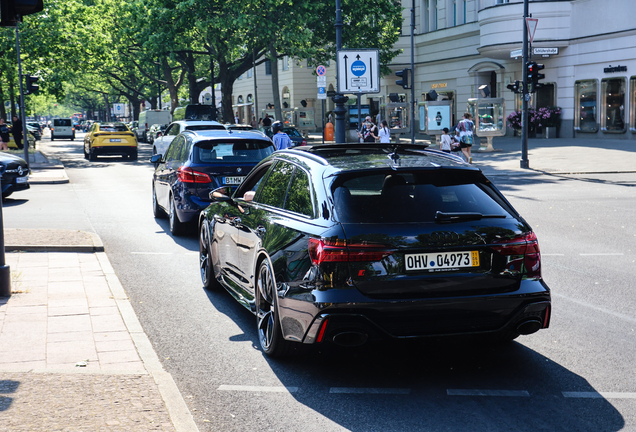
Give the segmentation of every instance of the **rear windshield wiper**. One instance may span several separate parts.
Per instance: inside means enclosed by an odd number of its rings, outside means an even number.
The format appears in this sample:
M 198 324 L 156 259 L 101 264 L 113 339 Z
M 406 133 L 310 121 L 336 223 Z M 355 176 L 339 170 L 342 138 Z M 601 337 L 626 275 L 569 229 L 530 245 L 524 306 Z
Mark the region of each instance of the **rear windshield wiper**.
M 474 212 L 452 212 L 446 213 L 438 211 L 436 213 L 435 220 L 438 222 L 451 222 L 469 220 L 479 220 L 487 218 L 506 218 L 506 215 L 494 214 L 485 214 Z

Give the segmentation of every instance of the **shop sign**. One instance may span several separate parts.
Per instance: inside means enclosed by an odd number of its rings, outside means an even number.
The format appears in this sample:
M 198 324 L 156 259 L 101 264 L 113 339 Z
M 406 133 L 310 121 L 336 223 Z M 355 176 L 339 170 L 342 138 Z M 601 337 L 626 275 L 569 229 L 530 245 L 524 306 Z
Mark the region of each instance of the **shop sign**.
M 433 89 L 441 88 L 445 88 L 447 87 L 447 83 L 434 83 L 436 84 L 432 84 L 431 87 Z
M 604 73 L 610 73 L 623 72 L 627 72 L 627 66 L 618 66 L 612 67 L 610 64 L 609 67 L 605 68 L 604 69 Z

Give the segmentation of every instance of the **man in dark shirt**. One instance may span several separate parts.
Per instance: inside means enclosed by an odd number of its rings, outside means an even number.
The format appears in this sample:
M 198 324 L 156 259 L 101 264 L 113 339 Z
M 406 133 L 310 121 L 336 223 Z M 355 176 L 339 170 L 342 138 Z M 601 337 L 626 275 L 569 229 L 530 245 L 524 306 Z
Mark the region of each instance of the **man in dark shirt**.
M 263 117 L 262 123 L 264 127 L 268 127 L 272 125 L 272 121 L 270 117 L 269 117 L 267 113 L 266 112 L 264 119 Z
M 22 132 L 23 132 L 21 120 L 15 115 L 13 117 L 12 125 L 12 129 L 11 131 L 18 149 L 23 149 L 22 140 Z

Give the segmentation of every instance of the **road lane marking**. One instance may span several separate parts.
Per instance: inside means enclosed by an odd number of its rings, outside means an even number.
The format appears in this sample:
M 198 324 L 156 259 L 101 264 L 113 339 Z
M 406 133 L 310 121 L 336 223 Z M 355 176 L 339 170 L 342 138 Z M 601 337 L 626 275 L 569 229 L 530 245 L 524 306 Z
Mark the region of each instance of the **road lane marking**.
M 583 256 L 622 256 L 625 254 L 623 253 L 581 253 L 578 255 Z
M 594 305 L 589 303 L 556 293 L 552 292 L 551 295 L 568 300 L 581 306 L 587 307 L 591 309 L 611 315 L 615 317 L 629 322 L 636 323 L 636 318 L 600 307 Z
M 172 253 L 164 252 L 131 252 L 131 254 L 142 255 L 172 255 Z
M 403 388 L 361 388 L 353 387 L 355 388 L 331 387 L 329 393 L 334 394 L 376 394 L 380 395 L 395 394 L 410 394 L 411 390 Z
M 542 253 L 541 256 L 564 256 L 564 254 L 550 254 Z
M 636 393 L 624 392 L 561 392 L 565 398 L 592 398 L 615 399 L 636 399 Z
M 284 393 L 294 393 L 298 391 L 298 387 L 271 386 L 255 386 L 233 385 L 220 385 L 217 390 L 220 391 L 232 391 L 255 392 Z
M 529 397 L 530 395 L 527 391 L 523 390 L 492 390 L 470 389 L 447 389 L 447 396 L 489 396 L 512 397 Z

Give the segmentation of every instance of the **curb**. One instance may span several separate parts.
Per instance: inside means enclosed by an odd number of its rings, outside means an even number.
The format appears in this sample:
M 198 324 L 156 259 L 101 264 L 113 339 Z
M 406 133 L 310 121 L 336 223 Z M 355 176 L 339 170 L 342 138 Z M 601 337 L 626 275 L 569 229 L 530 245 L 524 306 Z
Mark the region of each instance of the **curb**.
M 90 235 L 91 241 L 92 244 L 61 244 L 39 245 L 11 244 L 5 244 L 5 252 L 66 252 L 89 253 L 103 252 L 105 251 L 103 243 L 100 237 L 96 233 L 90 232 L 84 232 Z

